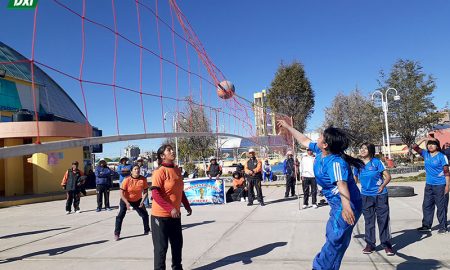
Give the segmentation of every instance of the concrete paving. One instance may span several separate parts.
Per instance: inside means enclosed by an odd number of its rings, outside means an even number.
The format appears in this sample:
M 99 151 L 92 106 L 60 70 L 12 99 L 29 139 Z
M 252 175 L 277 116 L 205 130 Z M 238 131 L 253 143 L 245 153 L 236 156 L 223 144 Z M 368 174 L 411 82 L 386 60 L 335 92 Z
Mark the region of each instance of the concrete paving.
M 311 269 L 312 259 L 324 243 L 325 226 L 329 211 L 328 207 L 300 210 L 298 200 L 283 200 L 284 191 L 283 187 L 270 186 L 262 188 L 267 206 L 248 206 L 243 202 L 236 202 L 225 205 L 193 207 L 193 215 L 189 217 L 182 215 L 184 241 L 183 264 L 185 269 Z M 120 241 L 113 241 L 114 220 L 118 210 L 95 212 L 96 204 L 95 196 L 88 196 L 81 199 L 81 213 L 65 215 L 63 200 L 10 207 L 0 209 L 0 269 L 124 269 L 153 268 L 153 248 L 151 235 L 143 236 L 142 220 L 131 210 L 125 218 Z M 354 236 L 344 258 L 341 269 L 399 269 L 408 270 L 431 269 L 450 269 L 450 235 L 437 235 L 436 229 L 429 235 L 416 232 L 415 228 L 421 225 L 422 212 L 421 207 L 424 183 L 406 183 L 415 187 L 416 196 L 404 198 L 390 198 L 392 241 L 397 252 L 397 256 L 387 257 L 382 249 L 371 255 L 364 255 L 361 251 L 365 244 L 363 240 L 364 221 L 362 217 L 354 230 Z M 119 202 L 118 190 L 111 193 L 111 200 L 115 206 Z M 167 263 L 169 267 L 171 254 L 169 250 Z

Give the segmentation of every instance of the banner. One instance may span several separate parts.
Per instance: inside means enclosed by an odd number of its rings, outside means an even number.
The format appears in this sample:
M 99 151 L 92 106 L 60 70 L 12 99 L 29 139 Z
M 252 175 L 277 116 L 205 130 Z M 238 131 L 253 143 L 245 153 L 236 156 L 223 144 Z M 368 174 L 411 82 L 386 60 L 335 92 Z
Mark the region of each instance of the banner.
M 187 198 L 191 205 L 219 204 L 225 204 L 225 184 L 224 179 L 220 179 L 216 180 L 215 178 L 211 179 L 207 178 L 198 178 L 194 179 L 184 180 L 184 190 Z

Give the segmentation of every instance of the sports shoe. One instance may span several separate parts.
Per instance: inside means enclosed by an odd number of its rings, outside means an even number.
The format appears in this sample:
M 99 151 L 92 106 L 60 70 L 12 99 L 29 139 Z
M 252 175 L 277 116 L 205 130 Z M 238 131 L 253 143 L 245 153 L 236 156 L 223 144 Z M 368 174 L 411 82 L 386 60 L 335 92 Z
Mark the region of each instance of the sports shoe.
M 261 206 L 265 206 L 265 204 L 262 200 L 260 203 Z
M 317 204 L 313 204 L 313 208 L 316 209 L 318 208 L 318 205 Z
M 113 209 L 109 207 L 105 209 L 108 211 L 112 211 Z
M 149 235 L 150 231 L 144 231 L 144 235 Z
M 447 230 L 445 229 L 439 229 L 438 232 L 438 234 L 447 234 Z
M 67 216 L 69 214 L 71 214 L 71 211 L 66 211 Z
M 75 212 L 76 213 L 80 213 L 81 212 L 80 208 L 77 208 Z
M 101 212 L 101 210 L 102 209 L 98 208 L 97 207 L 96 212 Z
M 119 234 L 115 234 L 114 237 L 115 241 L 118 241 L 120 239 L 120 235 Z
M 395 253 L 392 248 L 392 247 L 389 246 L 384 249 L 386 253 L 387 256 L 394 256 L 395 254 Z
M 252 206 L 254 204 L 252 202 L 248 202 L 247 205 L 248 206 Z
M 309 208 L 309 205 L 303 205 L 303 207 L 301 208 L 305 209 Z
M 422 232 L 431 232 L 431 228 L 427 226 L 423 226 L 416 229 L 419 231 Z
M 373 246 L 367 245 L 366 246 L 363 250 L 363 254 L 369 254 L 373 253 L 374 249 L 371 247 Z
M 241 202 L 245 202 L 246 200 L 242 197 L 240 200 Z

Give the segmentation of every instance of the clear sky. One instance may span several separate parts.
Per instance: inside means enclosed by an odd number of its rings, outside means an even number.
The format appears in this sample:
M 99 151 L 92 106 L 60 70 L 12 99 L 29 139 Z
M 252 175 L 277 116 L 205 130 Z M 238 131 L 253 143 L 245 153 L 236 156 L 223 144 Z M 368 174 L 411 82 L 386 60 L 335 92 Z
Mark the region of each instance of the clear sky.
M 242 96 L 252 100 L 253 92 L 269 87 L 280 62 L 288 63 L 294 60 L 302 62 L 316 94 L 315 111 L 308 124 L 308 129 L 312 130 L 320 126 L 324 119 L 324 108 L 330 105 L 334 95 L 340 91 L 347 93 L 357 87 L 368 95 L 376 88 L 380 69 L 388 72 L 395 61 L 401 58 L 419 61 L 427 74 L 431 74 L 436 78 L 437 88 L 434 95 L 434 103 L 441 109 L 450 99 L 450 2 L 445 0 L 427 1 L 410 0 L 396 1 L 358 1 L 354 0 L 332 1 L 318 1 L 288 0 L 284 1 L 252 0 L 229 0 L 225 1 L 207 0 L 184 1 L 178 0 L 179 5 L 195 30 L 212 60 L 236 86 L 236 90 Z M 36 59 L 76 76 L 79 72 L 81 51 L 81 20 L 51 0 L 40 0 L 36 45 Z M 86 59 L 84 69 L 84 78 L 111 83 L 114 45 L 114 34 L 91 24 L 86 24 Z M 0 39 L 29 58 L 31 49 L 33 11 L 6 10 L 7 1 L 0 1 L 0 17 L 3 23 Z M 111 88 L 88 85 L 85 89 L 87 93 L 89 118 L 92 124 L 103 129 L 106 135 L 115 134 L 116 130 Z M 120 39 L 117 62 L 117 83 L 139 90 L 139 49 Z M 139 95 L 118 92 L 120 133 L 143 133 Z M 121 0 L 116 5 L 119 31 L 139 44 L 135 1 Z M 154 94 L 159 93 L 159 59 L 144 52 L 144 70 L 143 88 Z M 86 16 L 114 28 L 111 4 L 109 0 L 88 0 Z M 144 45 L 158 53 L 155 17 L 141 6 L 141 23 Z M 157 98 L 145 97 L 147 132 L 161 132 L 161 109 Z M 68 92 L 84 112 L 79 83 L 54 72 L 44 69 Z M 174 79 L 175 69 L 164 63 L 164 93 L 174 96 Z M 174 59 L 170 32 L 161 25 L 161 42 L 164 57 Z M 222 105 L 215 97 L 214 88 L 203 82 L 203 99 L 212 105 Z M 178 39 L 176 43 L 179 64 L 188 66 L 183 42 Z M 193 50 L 189 53 L 192 70 L 207 76 L 204 68 L 199 66 Z M 124 143 L 105 145 L 105 154 L 117 156 Z M 159 0 L 160 17 L 170 23 L 167 1 Z M 180 97 L 189 92 L 186 74 L 180 72 Z M 81 13 L 81 1 L 67 1 L 60 1 Z M 143 149 L 155 149 L 160 141 L 141 142 Z M 191 77 L 192 91 L 199 97 L 199 80 Z M 166 101 L 164 111 L 173 111 L 174 103 Z M 142 1 L 154 9 L 156 1 Z M 166 129 L 171 130 L 170 121 L 166 121 Z

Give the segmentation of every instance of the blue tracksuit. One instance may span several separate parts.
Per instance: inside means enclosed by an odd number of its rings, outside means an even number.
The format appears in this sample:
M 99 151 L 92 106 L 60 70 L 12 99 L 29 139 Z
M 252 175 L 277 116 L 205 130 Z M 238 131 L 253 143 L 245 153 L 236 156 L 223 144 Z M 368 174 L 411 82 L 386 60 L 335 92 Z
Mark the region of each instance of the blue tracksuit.
M 350 195 L 350 203 L 356 219 L 355 225 L 361 214 L 362 205 L 360 192 L 353 178 L 353 174 L 349 166 L 341 156 L 337 155 L 328 155 L 322 158 L 322 153 L 316 143 L 310 143 L 309 147 L 317 155 L 314 164 L 314 171 L 317 182 L 322 188 L 322 192 L 327 199 L 331 208 L 330 213 L 330 217 L 326 226 L 326 242 L 314 259 L 313 265 L 313 269 L 320 270 L 334 270 L 339 269 L 344 254 L 349 245 L 354 225 L 350 225 L 345 222 L 342 216 L 342 205 L 339 191 L 337 185 L 337 181 L 343 181 L 347 182 L 348 188 Z
M 377 220 L 380 237 L 380 241 L 383 247 L 391 247 L 390 240 L 391 238 L 389 220 L 390 220 L 389 213 L 389 207 L 388 192 L 386 187 L 380 192 L 378 192 L 379 188 L 384 182 L 383 175 L 385 168 L 384 164 L 377 158 L 372 158 L 362 169 L 355 169 L 354 175 L 358 177 L 361 184 L 361 190 L 363 206 L 363 214 L 365 222 L 365 240 L 367 244 L 374 248 L 376 243 L 375 228 L 375 220 Z
M 423 216 L 422 225 L 431 228 L 435 209 L 435 205 L 437 209 L 437 216 L 439 223 L 439 228 L 446 231 L 447 225 L 447 217 L 448 199 L 449 195 L 445 193 L 446 180 L 443 168 L 449 165 L 447 157 L 443 153 L 439 152 L 433 156 L 426 150 L 422 150 L 420 154 L 421 154 L 425 161 L 426 183 L 422 208 L 423 208 Z

